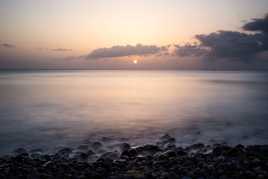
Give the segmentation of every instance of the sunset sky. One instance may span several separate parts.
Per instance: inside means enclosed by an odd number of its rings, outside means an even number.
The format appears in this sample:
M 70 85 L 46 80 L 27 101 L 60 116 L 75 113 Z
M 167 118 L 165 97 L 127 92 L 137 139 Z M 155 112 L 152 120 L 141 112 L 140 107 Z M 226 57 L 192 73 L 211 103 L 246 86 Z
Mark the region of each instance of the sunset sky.
M 186 62 L 178 62 L 183 58 L 167 55 L 184 47 L 186 43 L 200 42 L 200 39 L 196 38 L 196 34 L 208 34 L 222 30 L 249 34 L 254 33 L 263 33 L 265 40 L 267 32 L 260 30 L 256 31 L 251 29 L 247 31 L 242 27 L 253 20 L 264 18 L 268 11 L 268 0 L 227 0 L 223 1 L 207 0 L 105 0 L 48 0 L 44 1 L 38 0 L 0 0 L 0 68 L 4 69 L 11 68 L 77 68 L 81 67 L 96 68 L 106 68 L 113 67 L 120 68 L 133 66 L 158 68 L 162 67 L 169 68 L 176 61 L 177 68 L 197 67 L 199 62 L 194 62 L 190 59 Z M 259 55 L 262 60 L 266 58 L 266 40 L 261 42 L 265 47 L 259 49 L 253 53 L 264 52 Z M 203 47 L 190 46 L 191 50 L 196 48 L 202 54 Z M 166 62 L 168 58 L 171 62 Z

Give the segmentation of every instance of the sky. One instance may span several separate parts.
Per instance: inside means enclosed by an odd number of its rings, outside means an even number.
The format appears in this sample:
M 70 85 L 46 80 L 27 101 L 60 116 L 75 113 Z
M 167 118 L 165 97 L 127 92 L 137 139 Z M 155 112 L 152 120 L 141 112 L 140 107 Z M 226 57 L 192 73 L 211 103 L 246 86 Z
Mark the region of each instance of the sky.
M 254 23 L 262 18 L 265 22 L 265 16 L 268 12 L 268 0 L 227 0 L 223 1 L 207 0 L 100 0 L 45 0 L 0 0 L 0 69 L 20 68 L 24 69 L 33 68 L 109 68 L 154 68 L 165 69 L 174 68 L 178 69 L 213 68 L 217 69 L 225 63 L 227 68 L 240 69 L 251 69 L 268 68 L 266 57 L 266 32 L 261 29 L 255 30 L 244 28 L 248 23 Z M 227 40 L 231 38 L 236 38 L 246 39 L 246 46 L 250 46 L 254 53 L 247 56 L 239 56 L 237 51 L 225 49 L 224 53 L 230 53 L 226 56 L 218 54 L 219 49 L 214 50 L 215 44 L 206 43 L 213 33 L 218 38 L 223 38 Z M 255 49 L 254 42 L 264 44 L 262 48 Z M 240 43 L 236 44 L 244 49 L 245 45 Z M 208 53 L 208 49 L 213 52 Z M 238 57 L 246 60 L 238 59 Z

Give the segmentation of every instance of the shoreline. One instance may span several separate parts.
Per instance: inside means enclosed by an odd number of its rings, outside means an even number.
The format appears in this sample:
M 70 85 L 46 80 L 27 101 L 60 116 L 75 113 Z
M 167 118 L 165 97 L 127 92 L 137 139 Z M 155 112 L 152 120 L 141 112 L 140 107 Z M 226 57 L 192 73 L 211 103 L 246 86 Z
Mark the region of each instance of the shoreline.
M 201 179 L 235 179 L 240 178 L 244 179 L 251 178 L 268 178 L 268 145 L 254 145 L 246 146 L 240 145 L 234 146 L 230 146 L 223 144 L 206 145 L 201 143 L 182 148 L 175 145 L 176 139 L 165 133 L 155 144 L 147 144 L 139 146 L 131 146 L 127 143 L 118 144 L 110 151 L 103 151 L 101 142 L 95 142 L 90 145 L 84 143 L 75 149 L 67 148 L 63 148 L 52 154 L 46 154 L 39 150 L 33 150 L 30 152 L 22 148 L 16 149 L 13 154 L 0 157 L 0 178 L 10 179 L 17 178 L 33 178 L 38 179 L 45 178 L 77 178 L 81 179 L 85 178 L 104 179 L 151 179 L 155 178 L 168 179 L 176 178 L 181 179 L 192 179 L 196 178 Z

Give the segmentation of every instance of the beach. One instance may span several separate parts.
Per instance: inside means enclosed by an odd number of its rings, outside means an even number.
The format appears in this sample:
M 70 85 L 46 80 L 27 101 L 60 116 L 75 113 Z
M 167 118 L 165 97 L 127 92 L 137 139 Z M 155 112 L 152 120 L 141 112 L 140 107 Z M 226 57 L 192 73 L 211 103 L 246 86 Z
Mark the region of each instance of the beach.
M 44 178 L 48 179 L 59 178 L 71 178 L 84 179 L 88 178 L 101 179 L 173 179 L 192 179 L 196 178 L 201 179 L 234 179 L 238 178 L 249 179 L 263 179 L 268 177 L 268 145 L 245 146 L 241 145 L 231 146 L 224 144 L 205 145 L 201 143 L 182 148 L 175 145 L 176 139 L 165 133 L 156 144 L 147 144 L 139 146 L 131 146 L 127 143 L 121 143 L 117 145 L 110 151 L 105 151 L 101 142 L 96 141 L 90 144 L 83 144 L 76 148 L 63 148 L 52 154 L 45 154 L 40 150 L 34 150 L 29 152 L 22 148 L 16 149 L 12 155 L 0 157 L 0 177 L 5 179 L 28 178 L 32 178 L 39 179 Z

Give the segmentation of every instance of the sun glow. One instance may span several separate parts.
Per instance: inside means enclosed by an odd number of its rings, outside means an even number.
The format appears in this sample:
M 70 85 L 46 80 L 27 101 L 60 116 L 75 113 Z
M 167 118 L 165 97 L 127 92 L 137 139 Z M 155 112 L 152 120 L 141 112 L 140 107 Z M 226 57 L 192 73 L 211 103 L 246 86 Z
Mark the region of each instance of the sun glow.
M 135 64 L 138 64 L 138 60 L 133 60 L 134 65 Z

